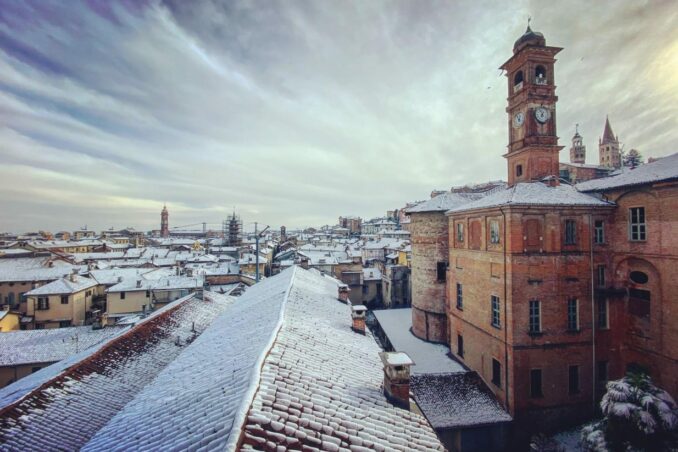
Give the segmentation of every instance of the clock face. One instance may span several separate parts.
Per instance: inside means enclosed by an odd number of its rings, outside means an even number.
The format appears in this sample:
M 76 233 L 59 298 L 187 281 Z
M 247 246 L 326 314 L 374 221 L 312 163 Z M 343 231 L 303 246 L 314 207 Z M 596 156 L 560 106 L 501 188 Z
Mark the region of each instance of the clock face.
M 520 127 L 523 125 L 525 117 L 523 112 L 519 112 L 515 114 L 513 120 L 514 127 Z
M 540 107 L 535 110 L 535 117 L 540 123 L 544 123 L 549 119 L 550 115 L 549 110 L 543 107 Z

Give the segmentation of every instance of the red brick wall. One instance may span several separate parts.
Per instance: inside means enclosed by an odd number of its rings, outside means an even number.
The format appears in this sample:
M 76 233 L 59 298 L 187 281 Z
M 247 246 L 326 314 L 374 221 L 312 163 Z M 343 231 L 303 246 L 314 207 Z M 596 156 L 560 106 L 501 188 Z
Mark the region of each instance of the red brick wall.
M 437 274 L 437 262 L 448 260 L 448 223 L 444 212 L 430 212 L 428 213 L 412 213 L 410 227 L 412 250 L 412 283 L 413 330 L 414 334 L 424 339 L 436 342 L 445 342 L 447 338 L 446 299 L 445 281 L 438 281 Z

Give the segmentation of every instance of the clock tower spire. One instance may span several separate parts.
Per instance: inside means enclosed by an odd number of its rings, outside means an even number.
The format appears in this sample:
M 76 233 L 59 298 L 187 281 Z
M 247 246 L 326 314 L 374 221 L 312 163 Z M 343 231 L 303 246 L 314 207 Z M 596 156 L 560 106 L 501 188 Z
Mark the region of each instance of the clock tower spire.
M 541 33 L 532 31 L 529 24 L 526 31 L 514 44 L 513 56 L 501 66 L 508 79 L 508 104 L 507 108 L 509 136 L 508 152 L 504 155 L 508 164 L 508 179 L 510 187 L 519 182 L 526 182 L 559 175 L 559 152 L 562 148 L 558 143 L 556 131 L 556 102 L 554 72 L 555 56 L 562 48 L 546 46 L 545 38 Z

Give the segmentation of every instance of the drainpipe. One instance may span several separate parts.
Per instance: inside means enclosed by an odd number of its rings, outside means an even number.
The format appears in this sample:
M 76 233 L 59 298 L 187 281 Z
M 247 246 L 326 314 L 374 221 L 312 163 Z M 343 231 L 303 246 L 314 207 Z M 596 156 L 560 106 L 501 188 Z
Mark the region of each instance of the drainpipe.
M 507 286 L 507 227 L 506 214 L 503 208 L 500 208 L 503 218 L 503 264 L 504 295 L 503 293 L 505 322 L 504 329 L 505 361 L 505 398 L 506 410 L 510 412 L 509 401 L 509 378 L 508 374 L 509 366 L 508 341 L 508 325 L 507 298 L 508 291 Z
M 592 215 L 589 213 L 589 226 L 590 268 L 590 294 L 591 298 L 592 342 L 592 403 L 593 413 L 595 413 L 596 401 L 596 360 L 595 337 L 596 324 L 595 319 L 595 300 L 594 277 L 593 254 L 593 222 Z

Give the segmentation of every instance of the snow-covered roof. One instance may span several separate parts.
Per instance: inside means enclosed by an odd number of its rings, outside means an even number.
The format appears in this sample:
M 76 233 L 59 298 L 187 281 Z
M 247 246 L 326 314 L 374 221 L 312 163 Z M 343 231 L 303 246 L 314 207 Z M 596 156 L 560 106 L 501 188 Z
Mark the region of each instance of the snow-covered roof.
M 123 281 L 107 289 L 106 293 L 126 292 L 152 290 L 169 290 L 184 289 L 201 288 L 203 285 L 203 277 L 173 276 L 167 276 L 157 279 L 145 279 L 142 275 L 137 278 L 124 279 Z
M 27 296 L 50 295 L 55 294 L 70 294 L 82 291 L 98 285 L 97 281 L 93 279 L 77 275 L 70 275 L 64 278 L 64 277 L 46 284 L 30 291 L 25 294 Z
M 566 162 L 560 162 L 560 165 L 581 168 L 595 169 L 606 170 L 611 170 L 609 167 L 593 164 L 578 163 Z
M 411 369 L 412 374 L 445 373 L 465 372 L 466 370 L 461 364 L 448 356 L 449 348 L 441 344 L 436 344 L 419 339 L 411 333 L 412 309 L 389 309 L 372 311 L 395 351 L 406 352 L 416 364 Z
M 191 347 L 214 319 L 226 308 L 232 298 L 210 293 L 204 300 L 191 296 L 180 299 L 155 312 L 128 331 L 104 343 L 47 367 L 0 390 L 0 445 L 9 450 L 77 450 L 82 448 L 119 413 L 148 387 L 160 379 L 159 374 L 180 356 L 193 354 Z M 164 401 L 171 403 L 170 399 L 194 388 L 193 380 L 184 373 L 182 378 L 163 392 Z M 166 411 L 166 418 L 175 417 L 176 432 L 185 440 L 192 440 L 197 444 L 205 435 L 196 440 L 189 430 L 198 426 L 179 426 L 181 411 Z M 131 437 L 140 445 L 160 436 L 168 435 L 163 424 L 153 424 L 153 429 L 145 431 L 143 436 Z M 206 419 L 205 399 L 194 399 L 194 407 L 200 407 L 200 415 Z M 197 376 L 205 366 L 191 361 L 190 372 Z M 110 443 L 104 448 L 119 447 L 119 444 Z M 213 360 L 213 367 L 218 367 L 221 362 Z
M 268 441 L 283 449 L 300 449 L 304 446 L 325 450 L 351 449 L 356 450 L 442 450 L 442 445 L 425 419 L 419 414 L 398 408 L 388 403 L 383 393 L 383 367 L 378 356 L 380 349 L 370 334 L 357 334 L 351 331 L 350 308 L 336 300 L 337 281 L 320 275 L 317 271 L 294 268 L 285 272 L 294 272 L 279 331 L 264 361 L 255 395 L 245 421 L 243 440 L 246 446 L 261 450 Z M 281 276 L 277 276 L 260 284 L 265 284 Z M 246 298 L 252 289 L 242 297 Z
M 255 285 L 237 299 L 206 292 L 207 303 L 193 296 L 161 317 L 134 327 L 135 334 L 126 333 L 80 364 L 58 372 L 49 383 L 33 388 L 19 404 L 0 411 L 0 443 L 11 449 L 49 449 L 56 448 L 96 450 L 113 447 L 122 450 L 234 449 L 241 437 L 247 447 L 261 448 L 267 440 L 282 448 L 309 446 L 331 451 L 340 447 L 421 450 L 442 450 L 442 446 L 424 416 L 392 406 L 382 393 L 383 371 L 378 356 L 380 349 L 370 334 L 356 334 L 351 330 L 350 309 L 336 300 L 337 280 L 295 267 Z
M 363 280 L 365 281 L 376 280 L 380 280 L 382 279 L 382 275 L 379 269 L 375 268 L 365 268 L 362 270 L 363 274 Z
M 602 191 L 616 188 L 654 183 L 658 182 L 678 179 L 678 152 L 671 155 L 637 167 L 632 170 L 625 171 L 617 175 L 582 182 L 576 185 L 577 189 L 584 192 L 593 191 Z
M 475 193 L 458 193 L 446 192 L 407 209 L 406 210 L 407 213 L 418 213 L 423 212 L 446 211 L 458 206 L 466 204 L 481 197 L 482 196 Z
M 512 418 L 500 405 L 493 395 L 475 372 L 417 375 L 411 375 L 410 387 L 418 406 L 435 429 L 477 426 L 506 422 L 510 422 Z
M 241 265 L 252 265 L 256 264 L 256 255 L 252 254 L 245 254 L 239 259 L 238 264 Z M 267 264 L 267 259 L 263 256 L 259 255 L 259 265 Z
M 406 353 L 402 352 L 384 352 L 380 354 L 383 363 L 393 366 L 410 366 L 415 364 L 413 360 Z
M 565 184 L 553 186 L 539 182 L 530 182 L 518 183 L 513 186 L 497 192 L 472 202 L 452 208 L 447 213 L 452 213 L 487 208 L 505 206 L 564 206 L 599 207 L 612 206 L 613 204 L 584 193 L 579 192 L 575 187 Z
M 113 338 L 126 329 L 114 327 L 93 330 L 91 326 L 79 326 L 66 328 L 16 331 L 0 334 L 0 366 L 12 366 L 33 363 L 50 363 L 59 361 L 91 346 Z
M 144 274 L 153 271 L 153 269 L 147 268 L 113 268 L 115 269 L 92 270 L 88 274 L 100 284 L 110 286 L 117 284 L 122 280 L 135 278 L 142 274 Z

